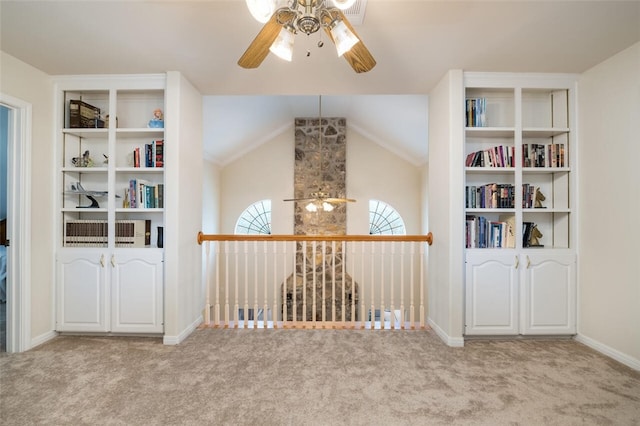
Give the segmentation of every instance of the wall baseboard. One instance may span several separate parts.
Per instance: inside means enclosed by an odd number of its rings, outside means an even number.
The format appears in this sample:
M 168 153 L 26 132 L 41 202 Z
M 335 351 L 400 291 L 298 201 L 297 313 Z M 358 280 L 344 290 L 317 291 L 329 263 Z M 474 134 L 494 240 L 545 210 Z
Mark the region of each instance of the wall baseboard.
M 579 342 L 621 363 L 635 370 L 640 371 L 640 360 L 637 359 L 608 346 L 598 341 L 581 334 L 577 334 L 574 339 Z
M 197 319 L 181 332 L 176 336 L 171 336 L 165 335 L 163 338 L 163 345 L 177 345 L 181 343 L 185 339 L 203 322 L 203 318 L 201 314 Z
M 453 347 L 464 347 L 464 338 L 460 337 L 461 338 L 455 338 L 450 336 L 441 328 L 430 318 L 428 318 L 427 321 L 430 326 L 436 333 L 448 346 Z
M 52 330 L 31 339 L 29 348 L 26 348 L 26 350 L 32 349 L 49 341 L 53 339 L 58 336 L 57 332 Z

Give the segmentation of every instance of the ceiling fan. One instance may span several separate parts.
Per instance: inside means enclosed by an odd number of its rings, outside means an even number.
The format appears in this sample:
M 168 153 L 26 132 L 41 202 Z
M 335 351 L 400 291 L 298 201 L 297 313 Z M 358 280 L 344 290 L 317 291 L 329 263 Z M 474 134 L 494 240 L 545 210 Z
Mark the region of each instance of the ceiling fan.
M 321 190 L 310 193 L 311 197 L 303 198 L 285 199 L 282 201 L 288 202 L 292 201 L 297 202 L 308 203 L 305 207 L 306 210 L 310 212 L 316 212 L 319 210 L 327 211 L 332 211 L 334 208 L 333 204 L 351 202 L 356 202 L 356 199 L 346 198 L 341 198 L 331 197 L 326 193 Z
M 293 45 L 296 33 L 300 32 L 310 35 L 322 28 L 337 47 L 338 56 L 343 56 L 356 73 L 369 72 L 377 63 L 341 10 L 349 7 L 354 2 L 350 0 L 287 0 L 288 5 L 275 9 L 276 5 L 283 0 L 246 0 L 250 10 L 255 18 L 266 23 L 241 57 L 238 62 L 241 67 L 249 69 L 259 67 L 270 51 L 283 59 L 291 61 Z M 318 46 L 323 46 L 319 41 Z
M 323 191 L 322 186 L 317 191 L 311 192 L 309 197 L 305 197 L 289 199 L 284 199 L 285 202 L 296 202 L 307 203 L 305 209 L 310 212 L 324 211 L 329 212 L 333 210 L 334 208 L 333 204 L 352 202 L 357 202 L 353 199 L 344 197 L 333 197 L 329 194 Z M 322 95 L 319 95 L 318 141 L 319 159 L 319 167 L 322 168 L 322 152 L 323 133 L 322 126 Z

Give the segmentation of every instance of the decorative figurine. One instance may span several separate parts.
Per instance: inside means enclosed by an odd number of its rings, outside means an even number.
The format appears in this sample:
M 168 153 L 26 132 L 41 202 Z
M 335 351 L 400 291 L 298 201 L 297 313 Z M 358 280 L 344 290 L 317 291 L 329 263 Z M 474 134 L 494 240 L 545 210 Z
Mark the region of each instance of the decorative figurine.
M 130 208 L 129 193 L 129 189 L 125 188 L 124 190 L 124 194 L 122 206 L 124 208 Z
M 546 198 L 542 193 L 539 188 L 536 188 L 536 191 L 534 201 L 535 204 L 534 205 L 535 208 L 544 208 L 543 204 L 542 206 L 542 201 L 546 200 Z
M 93 167 L 94 163 L 90 156 L 90 153 L 88 149 L 81 157 L 73 157 L 71 161 L 72 161 L 72 164 L 76 167 Z
M 154 110 L 153 114 L 153 118 L 149 121 L 148 126 L 150 128 L 164 128 L 163 114 L 162 109 L 158 108 Z
M 538 226 L 534 225 L 531 230 L 530 241 L 530 246 L 533 247 L 544 247 L 540 243 L 539 239 L 543 237 L 543 235 L 537 227 Z

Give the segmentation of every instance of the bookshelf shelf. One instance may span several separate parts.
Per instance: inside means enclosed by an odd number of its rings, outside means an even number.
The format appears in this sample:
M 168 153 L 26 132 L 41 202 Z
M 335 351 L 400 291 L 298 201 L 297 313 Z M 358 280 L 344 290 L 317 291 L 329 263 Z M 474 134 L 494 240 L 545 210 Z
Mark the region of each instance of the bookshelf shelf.
M 516 168 L 510 167 L 466 167 L 464 171 L 468 174 L 493 174 L 514 173 Z
M 108 168 L 104 167 L 64 167 L 60 169 L 62 173 L 83 173 L 87 174 L 92 173 L 100 174 L 101 173 L 105 174 L 108 172 Z
M 116 213 L 129 213 L 138 214 L 159 213 L 163 213 L 165 209 L 161 208 L 117 208 L 115 209 Z
M 160 167 L 116 167 L 115 171 L 119 173 L 164 173 L 164 168 Z
M 164 129 L 135 128 L 128 128 L 124 129 L 119 127 L 116 131 L 116 138 L 160 138 L 164 137 Z
M 505 138 L 514 137 L 515 132 L 515 128 L 511 127 L 510 128 L 492 127 L 466 127 L 465 130 L 467 137 L 490 138 Z
M 569 133 L 569 128 L 524 128 L 522 133 L 523 138 L 548 138 L 558 136 Z
M 572 208 L 575 204 L 575 76 L 568 75 L 561 79 L 538 74 L 464 73 L 465 109 L 464 156 L 461 160 L 464 166 L 465 216 L 465 335 L 575 334 L 575 273 L 576 263 L 575 242 L 576 218 Z M 478 199 L 485 205 L 504 198 L 505 187 L 514 193 L 507 195 L 514 208 L 477 208 Z M 469 123 L 479 122 L 487 127 L 469 127 Z M 480 105 L 480 112 L 473 108 Z

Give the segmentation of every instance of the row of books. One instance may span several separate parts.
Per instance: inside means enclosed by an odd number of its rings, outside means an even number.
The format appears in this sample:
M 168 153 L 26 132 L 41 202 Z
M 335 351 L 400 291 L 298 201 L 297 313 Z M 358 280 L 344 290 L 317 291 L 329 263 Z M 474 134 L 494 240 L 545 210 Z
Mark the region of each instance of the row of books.
M 565 144 L 561 143 L 553 144 L 533 144 L 523 144 L 523 167 L 566 167 L 565 154 Z
M 65 224 L 64 246 L 69 247 L 106 247 L 108 243 L 108 224 L 106 220 L 67 220 Z M 142 247 L 150 245 L 151 233 L 151 220 L 116 220 L 115 225 L 115 247 Z
M 164 208 L 163 196 L 164 184 L 154 184 L 142 179 L 131 179 L 129 182 L 129 188 L 125 192 L 123 203 L 123 208 Z
M 465 238 L 465 248 L 515 248 L 515 215 L 500 215 L 497 221 L 492 221 L 482 216 L 476 216 L 470 215 L 466 217 Z M 543 247 L 539 240 L 542 236 L 534 222 L 523 222 L 522 227 L 522 247 L 528 248 L 535 247 Z
M 142 151 L 140 147 L 136 147 L 133 152 L 133 166 L 135 167 L 160 168 L 164 166 L 164 152 L 163 148 L 164 142 L 163 140 L 155 140 L 150 143 L 145 145 Z
M 465 167 L 514 167 L 515 148 L 512 146 L 499 145 L 485 150 L 473 152 L 467 155 L 465 163 Z
M 465 100 L 466 116 L 466 127 L 483 127 L 487 126 L 486 121 L 486 98 L 469 98 Z
M 523 187 L 523 191 L 522 208 L 533 208 L 537 206 L 535 204 L 536 200 L 536 193 L 539 188 L 533 185 L 524 182 Z
M 498 221 L 492 221 L 482 216 L 475 216 L 471 215 L 466 217 L 466 248 L 515 248 L 515 216 L 511 215 L 504 216 L 500 216 Z
M 514 208 L 514 185 L 508 184 L 489 183 L 481 186 L 466 186 L 466 208 Z

